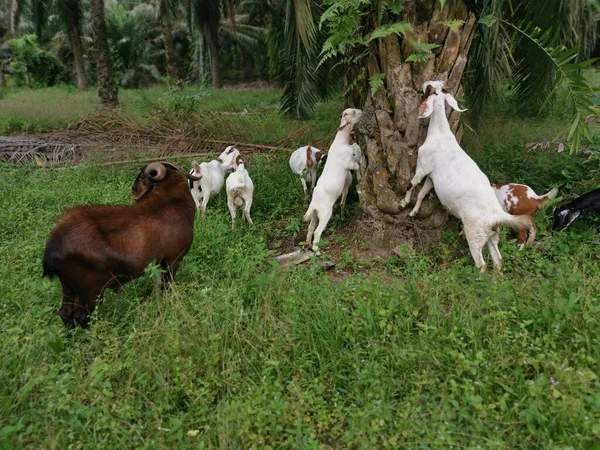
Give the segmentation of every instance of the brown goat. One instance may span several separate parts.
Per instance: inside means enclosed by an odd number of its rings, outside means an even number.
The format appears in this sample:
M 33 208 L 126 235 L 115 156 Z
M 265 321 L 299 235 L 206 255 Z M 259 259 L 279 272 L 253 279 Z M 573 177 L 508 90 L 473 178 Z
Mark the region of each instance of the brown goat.
M 132 187 L 132 198 L 137 202 L 133 205 L 91 205 L 72 208 L 61 217 L 52 231 L 47 242 L 43 259 L 43 276 L 59 277 L 63 292 L 62 306 L 58 312 L 67 327 L 74 327 L 75 321 L 85 328 L 99 298 L 107 288 L 118 292 L 125 283 L 141 276 L 150 263 L 157 262 L 164 271 L 158 287 L 164 282 L 170 282 L 175 275 L 181 261 L 191 246 L 196 208 L 185 178 L 198 180 L 177 166 L 166 162 L 150 164 L 142 168 Z

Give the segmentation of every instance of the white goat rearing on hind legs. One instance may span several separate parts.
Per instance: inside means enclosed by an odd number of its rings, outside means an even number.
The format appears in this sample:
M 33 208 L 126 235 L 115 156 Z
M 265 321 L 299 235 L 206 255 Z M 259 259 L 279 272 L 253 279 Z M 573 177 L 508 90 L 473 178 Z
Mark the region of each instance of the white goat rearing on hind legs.
M 450 128 L 445 111 L 445 102 L 457 111 L 461 111 L 452 95 L 443 90 L 443 81 L 429 81 L 424 83 L 423 88 L 426 98 L 419 108 L 419 119 L 431 116 L 426 140 L 419 149 L 416 171 L 401 207 L 405 207 L 409 203 L 412 190 L 426 178 L 410 216 L 415 216 L 418 212 L 423 198 L 434 188 L 440 201 L 448 211 L 462 221 L 465 235 L 473 258 L 477 267 L 484 273 L 487 268 L 482 252 L 483 246 L 487 244 L 496 270 L 501 270 L 502 258 L 498 247 L 499 239 L 499 225 L 507 225 L 521 229 L 529 229 L 532 218 L 526 215 L 513 216 L 505 212 L 500 205 L 487 177 L 470 157 L 462 150 Z
M 354 158 L 354 150 L 350 143 L 350 133 L 353 127 L 360 119 L 362 111 L 350 108 L 345 110 L 342 115 L 341 122 L 333 142 L 327 154 L 327 159 L 322 173 L 313 192 L 312 200 L 304 217 L 304 221 L 310 220 L 306 241 L 310 247 L 311 243 L 313 251 L 318 252 L 318 245 L 322 233 L 331 217 L 334 204 L 344 190 L 348 190 L 347 178 L 351 182 L 350 170 L 360 170 L 359 164 Z

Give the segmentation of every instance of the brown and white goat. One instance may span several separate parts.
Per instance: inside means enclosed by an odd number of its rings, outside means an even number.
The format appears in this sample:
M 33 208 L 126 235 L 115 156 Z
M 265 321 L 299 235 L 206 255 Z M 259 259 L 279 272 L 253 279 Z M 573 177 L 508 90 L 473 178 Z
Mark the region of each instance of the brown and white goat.
M 175 275 L 181 261 L 191 246 L 196 208 L 185 178 L 197 180 L 172 163 L 163 162 L 150 164 L 142 168 L 132 187 L 132 198 L 137 202 L 133 205 L 92 205 L 75 207 L 69 210 L 58 220 L 47 241 L 42 263 L 44 276 L 60 278 L 63 292 L 62 306 L 58 312 L 67 327 L 75 326 L 75 321 L 85 328 L 99 298 L 107 288 L 118 292 L 125 283 L 141 276 L 150 263 L 157 262 L 164 271 L 157 287 L 159 294 L 161 282 L 170 282 Z
M 533 219 L 535 214 L 541 207 L 544 202 L 555 198 L 558 193 L 558 189 L 556 187 L 544 195 L 539 196 L 527 185 L 511 183 L 503 184 L 497 184 L 491 183 L 497 198 L 500 204 L 505 211 L 512 215 L 526 215 L 532 218 L 531 225 L 529 229 L 529 238 L 527 238 L 527 229 L 518 229 L 518 244 L 521 251 L 526 243 L 530 245 L 534 242 L 537 231 L 537 227 Z

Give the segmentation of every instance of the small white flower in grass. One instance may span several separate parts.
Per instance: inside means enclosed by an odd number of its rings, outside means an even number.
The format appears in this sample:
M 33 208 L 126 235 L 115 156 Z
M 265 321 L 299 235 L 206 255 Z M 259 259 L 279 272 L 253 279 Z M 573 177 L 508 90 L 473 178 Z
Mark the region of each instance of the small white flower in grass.
M 187 433 L 188 436 L 193 437 L 197 436 L 199 434 L 200 430 L 196 430 L 198 429 L 194 430 L 188 430 Z

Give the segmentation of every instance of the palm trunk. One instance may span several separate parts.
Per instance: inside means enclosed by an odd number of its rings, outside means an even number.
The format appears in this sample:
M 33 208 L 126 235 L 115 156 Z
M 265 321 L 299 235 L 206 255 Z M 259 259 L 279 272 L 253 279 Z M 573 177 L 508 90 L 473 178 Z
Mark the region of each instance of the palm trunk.
M 201 34 L 198 38 L 198 67 L 199 85 L 203 86 L 205 74 L 204 66 L 205 62 L 204 54 L 204 39 Z
M 177 63 L 177 58 L 173 41 L 172 30 L 170 21 L 166 18 L 162 18 L 162 32 L 165 49 L 167 75 L 174 79 L 179 79 L 179 73 Z
M 4 69 L 4 62 L 0 61 L 0 89 L 4 88 L 6 87 L 6 83 Z
M 223 87 L 223 81 L 221 71 L 221 66 L 220 57 L 218 51 L 218 30 L 213 30 L 207 34 L 208 41 L 210 53 L 211 62 L 212 82 L 213 87 L 219 89 Z
M 7 36 L 12 37 L 15 30 L 15 16 L 17 8 L 16 0 L 6 0 L 7 30 Z
M 74 68 L 76 73 L 77 85 L 80 90 L 86 90 L 88 87 L 88 78 L 86 72 L 84 58 L 84 47 L 82 42 L 80 29 L 75 22 L 71 22 L 69 25 L 69 39 L 73 55 L 74 63 Z
M 92 16 L 92 25 L 93 29 L 95 54 L 97 63 L 98 83 L 98 88 L 101 107 L 114 108 L 118 106 L 118 92 L 115 81 L 113 71 L 113 66 L 108 44 L 104 14 L 104 0 L 90 0 L 90 4 Z
M 410 208 L 401 209 L 400 204 L 416 168 L 417 150 L 426 137 L 427 121 L 417 119 L 417 110 L 421 100 L 421 85 L 428 80 L 444 80 L 449 91 L 454 95 L 463 93 L 460 83 L 467 60 L 467 55 L 473 36 L 475 17 L 467 11 L 464 0 L 448 0 L 442 9 L 439 2 L 425 2 L 417 8 L 416 3 L 406 3 L 405 20 L 412 24 L 415 32 L 409 37 L 420 42 L 440 45 L 426 62 L 406 62 L 407 57 L 416 51 L 395 35 L 373 41 L 370 55 L 365 63 L 369 78 L 384 73 L 385 89 L 379 88 L 374 94 L 365 86 L 360 102 L 364 107 L 363 119 L 359 129 L 365 140 L 368 163 L 365 174 L 360 183 L 359 196 L 362 209 L 370 216 L 382 222 L 401 225 L 412 223 L 420 235 L 426 230 L 432 231 L 438 238 L 447 220 L 447 214 L 437 199 L 426 199 L 415 221 L 406 221 Z M 460 142 L 462 132 L 457 113 L 450 114 L 450 124 Z M 454 18 L 464 22 L 453 29 L 441 24 Z M 351 99 L 358 100 L 356 94 Z M 413 194 L 413 202 L 418 198 Z

